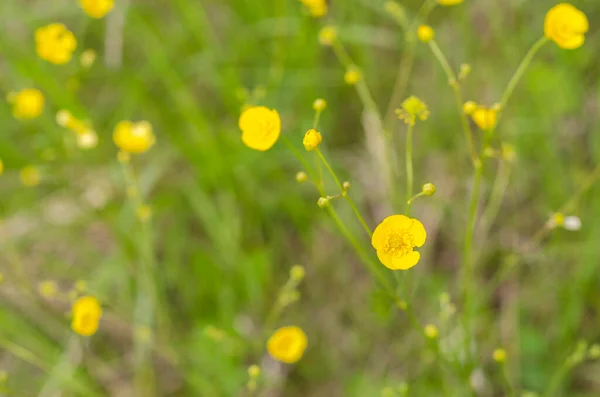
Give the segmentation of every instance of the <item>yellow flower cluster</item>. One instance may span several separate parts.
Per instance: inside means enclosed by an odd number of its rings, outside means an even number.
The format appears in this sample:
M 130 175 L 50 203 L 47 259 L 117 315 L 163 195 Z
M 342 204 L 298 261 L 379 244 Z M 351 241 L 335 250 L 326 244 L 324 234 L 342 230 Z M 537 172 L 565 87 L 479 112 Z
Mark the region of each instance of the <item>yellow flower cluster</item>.
M 38 89 L 25 89 L 15 93 L 8 94 L 8 102 L 12 104 L 12 112 L 14 117 L 18 119 L 33 119 L 38 117 L 42 114 L 44 107 L 44 102 L 45 102 L 43 94 Z
M 544 31 L 545 37 L 554 41 L 560 47 L 564 49 L 575 49 L 581 47 L 585 40 L 584 34 L 589 30 L 589 24 L 586 15 L 571 4 L 561 3 L 551 8 L 546 15 L 544 25 Z
M 396 114 L 398 115 L 398 118 L 404 120 L 405 124 L 414 125 L 416 122 L 417 118 L 423 121 L 427 120 L 430 113 L 426 104 L 421 100 L 415 96 L 411 96 L 402 102 L 401 108 L 396 110 Z
M 303 330 L 296 326 L 288 326 L 277 329 L 269 339 L 267 343 L 267 350 L 272 357 L 277 360 L 289 364 L 297 363 L 302 357 L 307 346 L 307 337 Z
M 102 18 L 111 11 L 114 6 L 114 0 L 79 0 L 80 6 L 90 17 L 98 19 Z
M 66 26 L 60 23 L 55 23 L 38 28 L 35 32 L 36 51 L 39 57 L 51 63 L 58 64 L 65 64 L 69 62 L 77 46 L 77 41 L 73 33 L 66 28 Z
M 71 327 L 73 331 L 83 336 L 90 336 L 96 333 L 99 326 L 99 322 L 102 315 L 102 309 L 97 299 L 91 296 L 85 296 L 80 298 L 73 304 L 72 311 L 72 318 Z
M 325 16 L 327 14 L 328 8 L 326 0 L 300 0 L 303 5 L 308 9 L 310 13 L 313 17 L 318 18 Z
M 113 140 L 117 147 L 126 153 L 140 154 L 149 150 L 155 144 L 155 137 L 153 133 L 152 125 L 146 121 L 140 121 L 135 123 L 127 120 L 118 123 L 113 132 Z
M 263 106 L 252 106 L 243 111 L 239 119 L 239 127 L 242 132 L 242 140 L 245 145 L 252 149 L 260 151 L 265 151 L 269 149 L 275 144 L 279 137 L 281 130 L 281 121 L 278 112 L 275 110 L 269 109 Z
M 375 249 L 378 257 L 383 265 L 392 270 L 406 270 L 416 265 L 420 258 L 420 253 L 414 250 L 415 247 L 420 247 L 426 242 L 426 232 L 422 223 L 416 219 L 413 219 L 403 215 L 393 215 L 384 219 L 376 228 L 372 236 L 372 245 Z

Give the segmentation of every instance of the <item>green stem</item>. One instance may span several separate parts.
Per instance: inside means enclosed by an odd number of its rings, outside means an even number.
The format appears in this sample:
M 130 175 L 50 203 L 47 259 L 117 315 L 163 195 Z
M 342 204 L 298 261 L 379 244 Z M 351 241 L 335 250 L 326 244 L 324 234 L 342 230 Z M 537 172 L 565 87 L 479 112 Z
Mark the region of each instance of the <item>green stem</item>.
M 409 216 L 410 212 L 411 199 L 413 195 L 413 189 L 414 179 L 413 170 L 412 147 L 412 137 L 414 125 L 411 122 L 408 126 L 406 141 L 406 173 L 407 177 L 406 200 L 406 215 Z

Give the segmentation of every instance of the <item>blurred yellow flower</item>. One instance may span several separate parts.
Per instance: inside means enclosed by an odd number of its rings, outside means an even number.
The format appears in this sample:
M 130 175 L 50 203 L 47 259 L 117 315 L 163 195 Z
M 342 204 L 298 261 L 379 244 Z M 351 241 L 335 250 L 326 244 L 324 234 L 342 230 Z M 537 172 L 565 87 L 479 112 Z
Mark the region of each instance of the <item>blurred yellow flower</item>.
M 584 34 L 588 31 L 589 27 L 588 19 L 584 13 L 572 5 L 567 3 L 561 3 L 551 8 L 546 15 L 544 25 L 544 31 L 545 37 L 555 42 L 560 48 L 567 49 L 575 49 L 581 47 L 585 40 Z
M 77 42 L 75 37 L 72 32 L 67 29 L 66 26 L 60 23 L 54 23 L 36 29 L 35 33 L 36 51 L 39 57 L 51 63 L 58 64 L 66 64 L 71 60 L 72 54 L 76 48 Z
M 73 331 L 83 336 L 90 336 L 96 333 L 102 313 L 102 309 L 97 299 L 91 296 L 85 296 L 80 298 L 73 304 L 72 311 L 72 318 L 71 327 Z
M 79 0 L 80 6 L 90 17 L 98 19 L 102 18 L 111 11 L 114 6 L 114 0 Z
M 485 131 L 493 129 L 495 127 L 497 120 L 497 111 L 493 109 L 487 108 L 483 106 L 478 106 L 471 115 L 471 117 L 477 126 L 481 129 Z
M 77 145 L 80 149 L 85 150 L 91 149 L 97 146 L 98 142 L 98 137 L 95 131 L 88 129 L 81 133 L 76 134 L 76 139 Z
M 439 333 L 439 332 L 436 326 L 432 324 L 429 324 L 424 327 L 424 332 L 425 336 L 429 339 L 435 339 L 438 337 Z
M 313 109 L 317 112 L 321 112 L 326 108 L 327 104 L 325 100 L 321 98 L 317 98 L 313 103 Z
M 291 268 L 290 273 L 290 278 L 295 281 L 300 281 L 304 279 L 305 275 L 305 268 L 301 265 L 295 265 Z
M 396 113 L 400 119 L 404 120 L 405 124 L 413 125 L 416 123 L 416 119 L 418 118 L 423 121 L 428 119 L 430 113 L 426 104 L 421 100 L 415 96 L 411 96 L 403 101 L 400 109 L 396 110 Z
M 40 171 L 36 167 L 32 166 L 25 166 L 20 171 L 20 179 L 21 183 L 25 186 L 31 187 L 36 186 L 40 183 L 41 177 Z
M 38 89 L 25 89 L 18 92 L 9 94 L 8 97 L 8 102 L 12 104 L 12 112 L 14 117 L 18 119 L 33 119 L 39 117 L 43 112 L 45 100 L 43 94 Z
M 435 35 L 434 29 L 427 25 L 420 25 L 417 30 L 417 35 L 419 40 L 423 42 L 427 42 L 432 41 Z
M 504 363 L 506 360 L 506 355 L 507 355 L 505 350 L 501 348 L 498 348 L 493 351 L 493 356 L 492 354 L 494 361 L 495 361 L 499 363 Z
M 384 266 L 392 270 L 406 270 L 416 265 L 420 257 L 420 253 L 414 250 L 415 247 L 420 247 L 426 242 L 426 232 L 422 223 L 416 219 L 413 219 L 403 215 L 392 215 L 383 220 L 377 227 L 374 232 L 372 238 L 372 246 L 376 249 L 378 258 Z
M 322 140 L 322 137 L 320 133 L 314 129 L 311 129 L 306 132 L 304 137 L 303 140 L 303 144 L 306 150 L 309 151 L 313 151 L 318 148 L 318 147 Z
M 334 43 L 337 38 L 337 28 L 333 26 L 325 26 L 320 30 L 319 35 L 319 43 L 322 45 L 326 46 L 330 46 Z
M 362 76 L 362 75 L 360 71 L 356 66 L 352 65 L 350 65 L 347 70 L 344 76 L 344 80 L 347 84 L 352 85 L 356 84 L 357 82 L 361 80 Z
M 54 281 L 50 280 L 46 280 L 39 283 L 38 287 L 38 291 L 42 297 L 46 299 L 50 299 L 55 298 L 57 294 L 59 289 L 57 283 Z
M 290 364 L 295 363 L 301 359 L 307 346 L 307 337 L 303 330 L 296 326 L 288 326 L 277 329 L 267 342 L 267 349 L 270 355 L 275 359 L 282 362 Z
M 4 164 L 1 158 L 0 161 L 0 174 L 1 176 L 4 170 Z
M 448 6 L 461 4 L 464 0 L 438 0 L 438 3 L 441 5 Z
M 146 121 L 141 121 L 134 123 L 128 120 L 119 122 L 115 128 L 113 135 L 113 140 L 117 147 L 124 152 L 129 153 L 141 154 L 149 150 L 155 144 L 155 138 L 151 124 Z
M 325 16 L 328 10 L 328 8 L 326 0 L 300 0 L 303 5 L 307 8 L 313 17 L 317 18 Z
M 468 115 L 472 115 L 474 113 L 478 106 L 474 101 L 468 101 L 463 104 L 463 109 L 464 113 Z
M 97 57 L 97 54 L 95 50 L 91 49 L 85 49 L 81 54 L 79 60 L 80 58 L 80 63 L 82 67 L 86 68 L 90 68 L 94 63 Z
M 152 209 L 150 205 L 144 204 L 142 205 L 141 205 L 137 208 L 136 215 L 139 221 L 142 222 L 146 222 L 151 218 L 152 214 Z
M 242 131 L 242 140 L 245 145 L 254 150 L 265 151 L 269 149 L 275 144 L 279 137 L 281 130 L 281 121 L 278 112 L 267 108 L 263 106 L 254 106 L 246 109 L 241 115 L 239 119 L 239 127 Z

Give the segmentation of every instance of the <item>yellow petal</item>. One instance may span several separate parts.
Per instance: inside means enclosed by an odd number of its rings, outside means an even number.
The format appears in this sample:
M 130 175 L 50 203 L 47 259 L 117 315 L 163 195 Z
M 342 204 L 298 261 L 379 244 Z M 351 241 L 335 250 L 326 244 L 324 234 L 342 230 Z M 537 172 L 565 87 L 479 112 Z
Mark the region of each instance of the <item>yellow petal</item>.
M 417 219 L 412 219 L 412 224 L 407 231 L 412 234 L 414 239 L 413 242 L 416 247 L 420 247 L 425 243 L 426 239 L 426 231 L 423 224 Z
M 420 252 L 414 251 L 409 254 L 402 256 L 393 258 L 393 269 L 400 270 L 405 270 L 409 269 L 417 264 L 420 258 Z
M 391 255 L 387 253 L 382 249 L 377 249 L 377 254 L 378 258 L 383 265 L 388 268 L 392 270 L 396 270 L 398 269 L 394 267 L 394 262 L 393 264 L 394 257 Z

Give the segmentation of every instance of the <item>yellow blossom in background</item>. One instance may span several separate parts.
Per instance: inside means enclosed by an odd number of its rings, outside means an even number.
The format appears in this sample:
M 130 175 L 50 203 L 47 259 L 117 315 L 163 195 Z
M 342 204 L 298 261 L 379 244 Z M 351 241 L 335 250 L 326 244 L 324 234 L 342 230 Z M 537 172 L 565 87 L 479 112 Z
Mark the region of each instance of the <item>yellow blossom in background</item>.
M 138 219 L 141 222 L 147 222 L 150 218 L 152 215 L 152 209 L 149 204 L 148 206 L 147 204 L 143 204 L 137 208 L 136 214 Z
M 426 104 L 418 98 L 413 95 L 402 102 L 400 109 L 396 110 L 396 113 L 400 119 L 404 120 L 405 124 L 414 125 L 417 118 L 423 121 L 428 119 L 430 113 Z
M 322 112 L 326 108 L 327 104 L 325 100 L 321 98 L 317 98 L 313 103 L 313 107 L 314 111 L 318 112 Z
M 58 293 L 59 289 L 57 283 L 54 281 L 50 280 L 46 280 L 39 283 L 38 287 L 38 291 L 41 296 L 46 299 L 51 299 L 55 297 Z
M 151 124 L 146 121 L 141 121 L 134 123 L 130 121 L 122 121 L 117 124 L 113 133 L 113 140 L 117 147 L 122 151 L 128 153 L 140 154 L 149 150 L 155 144 L 155 138 Z
M 305 275 L 305 270 L 303 266 L 301 265 L 295 265 L 291 268 L 290 273 L 290 278 L 295 281 L 300 281 L 304 279 Z
M 337 28 L 333 26 L 325 26 L 320 30 L 319 35 L 319 43 L 322 45 L 326 46 L 330 46 L 334 43 L 337 38 Z
M 85 49 L 81 54 L 79 60 L 80 58 L 80 63 L 82 67 L 86 68 L 90 68 L 94 63 L 97 57 L 97 54 L 95 50 L 91 49 Z
M 494 350 L 492 356 L 494 360 L 495 361 L 499 363 L 504 363 L 506 360 L 506 352 L 505 350 L 501 348 L 498 348 Z
M 70 61 L 73 53 L 77 46 L 77 42 L 75 37 L 72 32 L 67 29 L 66 26 L 60 23 L 55 23 L 38 28 L 35 32 L 36 51 L 39 57 L 51 63 L 58 64 L 65 64 Z
M 420 257 L 420 253 L 414 250 L 415 247 L 420 247 L 426 242 L 426 232 L 422 223 L 416 219 L 413 219 L 403 215 L 392 215 L 383 220 L 377 227 L 374 232 L 372 238 L 372 245 L 376 250 L 379 259 L 383 265 L 392 270 L 406 270 L 416 265 Z
M 325 16 L 328 10 L 327 1 L 325 0 L 300 0 L 303 5 L 308 9 L 310 13 L 313 17 L 318 18 Z
M 267 108 L 263 106 L 253 106 L 244 110 L 239 119 L 239 127 L 242 132 L 242 140 L 245 145 L 254 150 L 265 151 L 269 149 L 275 144 L 279 137 L 281 130 L 281 121 L 278 112 Z
M 473 101 L 468 101 L 463 104 L 463 109 L 464 113 L 468 115 L 472 115 L 478 107 L 478 105 Z
M 322 141 L 322 137 L 320 133 L 314 129 L 311 129 L 306 132 L 304 137 L 303 140 L 303 144 L 306 150 L 309 151 L 313 151 L 318 148 L 319 145 Z
M 465 0 L 438 0 L 438 2 L 440 5 L 447 6 L 456 5 L 460 4 Z
M 1 158 L 0 161 L 0 174 L 1 176 L 4 170 L 4 164 Z
M 353 85 L 357 83 L 361 80 L 362 76 L 361 72 L 360 71 L 356 66 L 352 65 L 350 65 L 345 73 L 344 78 L 344 82 L 345 80 L 346 84 Z
M 430 26 L 426 25 L 420 25 L 417 30 L 417 35 L 419 40 L 423 42 L 428 42 L 434 39 L 435 33 L 434 31 Z
M 102 309 L 97 299 L 91 296 L 85 296 L 80 298 L 73 304 L 72 311 L 72 318 L 71 327 L 73 331 L 83 336 L 90 336 L 96 333 L 102 313 Z
M 91 149 L 97 146 L 98 142 L 98 137 L 95 131 L 91 130 L 87 130 L 82 133 L 76 135 L 76 139 L 77 145 L 80 149 L 85 150 Z
M 424 327 L 424 332 L 425 336 L 429 339 L 436 339 L 438 336 L 439 332 L 436 326 L 432 324 L 429 324 Z
M 560 48 L 567 49 L 575 49 L 580 47 L 584 44 L 585 38 L 584 34 L 588 31 L 589 27 L 588 19 L 584 13 L 572 5 L 567 3 L 561 3 L 551 8 L 546 15 L 544 23 L 544 33 L 545 37 L 555 42 Z
M 25 89 L 15 93 L 8 94 L 8 102 L 12 104 L 12 112 L 14 117 L 18 119 L 33 119 L 38 117 L 42 114 L 45 100 L 43 94 L 38 89 Z
M 302 183 L 307 181 L 308 180 L 308 176 L 305 172 L 301 171 L 300 171 L 296 174 L 295 178 L 298 183 Z
M 90 17 L 98 19 L 102 18 L 111 11 L 114 6 L 114 0 L 79 0 L 80 6 Z
M 40 183 L 41 177 L 40 171 L 36 167 L 32 166 L 25 166 L 20 171 L 20 179 L 21 183 L 25 186 L 32 187 L 36 186 Z
M 303 330 L 296 326 L 288 326 L 277 329 L 267 342 L 267 349 L 270 355 L 277 360 L 289 364 L 295 363 L 301 359 L 307 346 L 307 337 Z
M 478 106 L 471 115 L 471 117 L 477 126 L 484 131 L 493 129 L 495 127 L 497 120 L 497 110 L 487 108 L 483 106 Z

